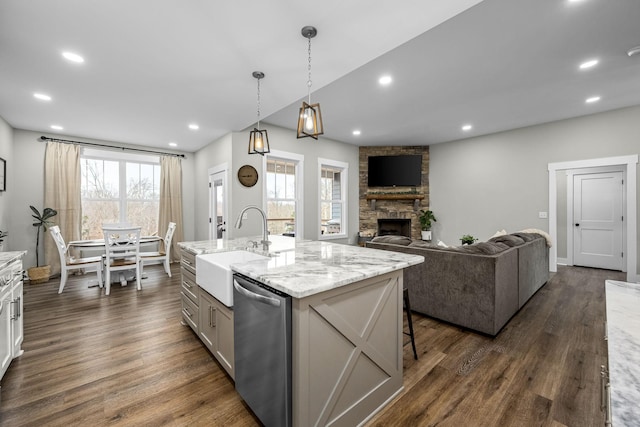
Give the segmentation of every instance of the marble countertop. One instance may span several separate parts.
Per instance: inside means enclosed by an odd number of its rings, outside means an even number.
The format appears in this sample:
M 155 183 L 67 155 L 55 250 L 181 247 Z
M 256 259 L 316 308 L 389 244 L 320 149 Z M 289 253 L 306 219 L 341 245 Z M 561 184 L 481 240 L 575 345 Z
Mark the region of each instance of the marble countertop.
M 0 269 L 2 269 L 17 259 L 21 258 L 28 252 L 23 250 L 24 251 L 14 251 L 0 252 Z
M 640 421 L 640 361 L 640 284 L 608 280 L 605 282 L 606 294 L 606 307 L 608 344 L 612 422 L 612 426 L 637 426 Z
M 292 238 L 280 236 L 269 236 L 273 243 L 270 248 L 270 258 L 232 265 L 232 270 L 272 287 L 296 298 L 305 297 L 418 264 L 425 260 L 422 256 L 319 241 L 296 241 Z M 248 240 L 256 240 L 256 237 L 225 240 L 190 242 L 179 242 L 178 246 L 194 254 L 201 254 L 246 249 Z M 258 249 L 256 253 L 264 253 Z

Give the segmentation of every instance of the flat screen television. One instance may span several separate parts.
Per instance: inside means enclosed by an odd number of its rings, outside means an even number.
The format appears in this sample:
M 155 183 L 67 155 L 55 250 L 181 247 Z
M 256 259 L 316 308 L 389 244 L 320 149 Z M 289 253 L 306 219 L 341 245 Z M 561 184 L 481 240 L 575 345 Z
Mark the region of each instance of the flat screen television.
M 422 155 L 368 156 L 368 187 L 374 187 L 413 186 L 420 186 L 422 182 Z

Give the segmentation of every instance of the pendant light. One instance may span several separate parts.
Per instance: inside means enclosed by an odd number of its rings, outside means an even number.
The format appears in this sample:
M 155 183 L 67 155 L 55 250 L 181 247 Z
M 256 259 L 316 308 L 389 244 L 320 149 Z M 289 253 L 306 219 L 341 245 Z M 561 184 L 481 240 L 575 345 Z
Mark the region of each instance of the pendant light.
M 299 113 L 297 131 L 297 138 L 310 137 L 316 139 L 324 133 L 321 112 L 319 103 L 311 104 L 311 88 L 312 84 L 311 75 L 311 39 L 317 35 L 317 29 L 312 26 L 306 26 L 301 29 L 301 34 L 308 39 L 308 102 L 303 101 Z
M 253 77 L 257 79 L 257 127 L 253 129 L 250 133 L 248 152 L 248 154 L 258 154 L 263 155 L 270 152 L 267 130 L 260 130 L 260 79 L 264 78 L 265 74 L 259 71 L 252 72 Z

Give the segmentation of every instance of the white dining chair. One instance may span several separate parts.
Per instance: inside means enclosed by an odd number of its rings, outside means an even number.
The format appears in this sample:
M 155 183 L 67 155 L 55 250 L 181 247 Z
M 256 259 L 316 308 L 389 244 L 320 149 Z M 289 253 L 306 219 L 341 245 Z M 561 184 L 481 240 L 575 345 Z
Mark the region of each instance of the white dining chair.
M 162 244 L 164 246 L 155 252 L 141 252 L 140 255 L 142 262 L 141 269 L 144 269 L 144 262 L 160 261 L 164 262 L 163 263 L 165 272 L 167 273 L 169 277 L 172 277 L 170 267 L 170 256 L 172 240 L 174 232 L 176 227 L 176 223 L 170 222 Z
M 141 227 L 103 227 L 104 240 L 105 244 L 105 281 L 106 295 L 110 295 L 111 281 L 111 273 L 114 272 L 129 270 L 135 270 L 135 277 L 137 290 L 141 290 L 141 277 L 140 240 Z
M 50 234 L 54 240 L 60 256 L 60 264 L 61 272 L 59 289 L 58 293 L 61 294 L 66 284 L 69 271 L 72 271 L 95 267 L 96 269 L 99 287 L 103 286 L 102 281 L 103 265 L 101 256 L 81 258 L 77 258 L 71 255 L 58 226 L 53 226 L 49 228 Z

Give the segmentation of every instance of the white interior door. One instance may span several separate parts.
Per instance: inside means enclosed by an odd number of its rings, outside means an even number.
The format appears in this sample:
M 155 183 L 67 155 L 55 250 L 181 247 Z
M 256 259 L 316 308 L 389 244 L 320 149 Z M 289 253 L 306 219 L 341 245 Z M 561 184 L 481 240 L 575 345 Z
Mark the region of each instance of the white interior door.
M 209 232 L 211 240 L 226 238 L 227 229 L 226 220 L 226 199 L 225 195 L 226 187 L 226 171 L 219 171 L 209 175 L 209 181 L 210 193 L 209 197 L 210 201 L 210 205 Z
M 604 172 L 600 173 L 574 175 L 573 187 L 574 191 L 573 205 L 574 223 L 573 231 L 574 265 L 617 270 L 623 270 L 623 172 Z

